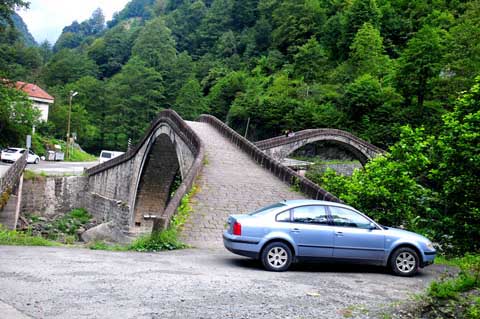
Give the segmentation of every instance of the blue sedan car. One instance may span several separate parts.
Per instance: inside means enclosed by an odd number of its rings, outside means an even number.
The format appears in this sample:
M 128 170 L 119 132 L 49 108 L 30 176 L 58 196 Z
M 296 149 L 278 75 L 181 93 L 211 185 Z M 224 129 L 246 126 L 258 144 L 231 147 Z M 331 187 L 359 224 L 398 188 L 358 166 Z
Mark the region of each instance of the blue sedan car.
M 233 215 L 228 218 L 228 229 L 223 233 L 224 246 L 233 253 L 261 260 L 264 267 L 271 271 L 286 271 L 293 262 L 313 260 L 352 262 L 379 265 L 390 267 L 395 274 L 402 276 L 412 276 L 417 273 L 418 269 L 433 263 L 436 252 L 430 240 L 418 234 L 403 230 L 382 226 L 360 212 L 349 206 L 333 202 L 310 200 L 291 200 L 274 204 L 249 214 L 243 215 Z

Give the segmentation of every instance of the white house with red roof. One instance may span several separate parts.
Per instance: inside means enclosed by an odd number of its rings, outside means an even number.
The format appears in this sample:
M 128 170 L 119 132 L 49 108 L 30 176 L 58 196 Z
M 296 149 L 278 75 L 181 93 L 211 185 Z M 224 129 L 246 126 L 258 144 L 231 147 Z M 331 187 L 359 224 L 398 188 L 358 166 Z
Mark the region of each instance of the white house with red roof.
M 54 98 L 41 88 L 35 84 L 27 83 L 18 81 L 15 85 L 17 89 L 22 91 L 26 93 L 33 104 L 33 106 L 38 108 L 41 112 L 40 120 L 45 122 L 48 120 L 49 106 L 54 103 Z

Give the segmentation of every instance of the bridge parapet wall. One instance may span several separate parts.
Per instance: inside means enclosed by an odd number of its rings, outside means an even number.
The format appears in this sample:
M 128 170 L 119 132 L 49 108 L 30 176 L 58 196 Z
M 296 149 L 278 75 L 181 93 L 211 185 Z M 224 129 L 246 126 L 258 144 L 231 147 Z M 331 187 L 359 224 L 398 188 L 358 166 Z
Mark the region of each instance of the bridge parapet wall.
M 200 122 L 204 122 L 210 124 L 219 131 L 234 144 L 251 157 L 257 163 L 289 185 L 299 188 L 302 193 L 314 199 L 318 199 L 336 202 L 341 202 L 338 198 L 331 194 L 314 183 L 310 180 L 298 174 L 293 170 L 281 164 L 280 162 L 266 154 L 254 144 L 236 132 L 227 125 L 215 117 L 210 115 L 201 115 L 198 120 Z
M 0 179 L 0 195 L 8 191 L 12 191 L 17 184 L 27 164 L 27 156 L 28 152 L 24 152 L 24 153 L 17 161 L 13 163 L 5 173 Z

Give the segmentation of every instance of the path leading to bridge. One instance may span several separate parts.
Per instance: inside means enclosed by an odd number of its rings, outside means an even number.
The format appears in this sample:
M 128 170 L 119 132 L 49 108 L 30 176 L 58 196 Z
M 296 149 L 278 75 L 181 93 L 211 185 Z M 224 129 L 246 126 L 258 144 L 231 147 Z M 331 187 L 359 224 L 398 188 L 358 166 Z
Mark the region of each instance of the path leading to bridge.
M 195 247 L 220 247 L 222 243 L 222 236 L 228 215 L 246 213 L 275 202 L 287 199 L 294 199 L 305 198 L 302 194 L 292 191 L 290 187 L 279 179 L 256 163 L 245 153 L 238 148 L 209 124 L 197 122 L 187 122 L 204 143 L 206 156 L 205 164 L 196 183 L 198 191 L 192 198 L 192 205 L 193 211 L 183 230 L 181 237 L 187 243 Z

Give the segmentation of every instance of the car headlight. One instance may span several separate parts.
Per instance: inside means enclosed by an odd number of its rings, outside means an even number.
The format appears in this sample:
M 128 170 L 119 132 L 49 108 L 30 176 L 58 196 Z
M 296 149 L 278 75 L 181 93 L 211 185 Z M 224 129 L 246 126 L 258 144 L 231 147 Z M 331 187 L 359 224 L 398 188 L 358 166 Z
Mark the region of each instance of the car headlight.
M 431 241 L 429 241 L 426 243 L 426 247 L 431 250 L 434 250 L 434 247 Z

